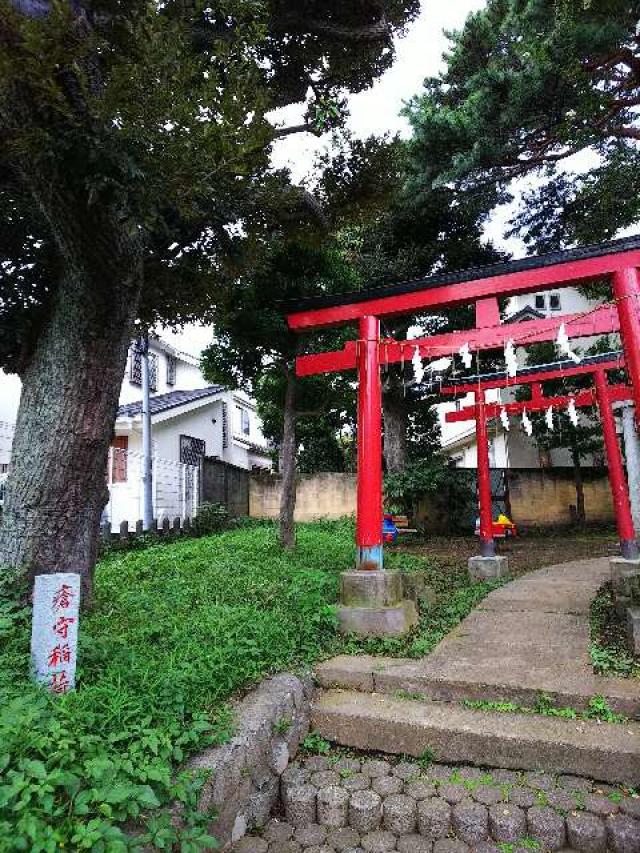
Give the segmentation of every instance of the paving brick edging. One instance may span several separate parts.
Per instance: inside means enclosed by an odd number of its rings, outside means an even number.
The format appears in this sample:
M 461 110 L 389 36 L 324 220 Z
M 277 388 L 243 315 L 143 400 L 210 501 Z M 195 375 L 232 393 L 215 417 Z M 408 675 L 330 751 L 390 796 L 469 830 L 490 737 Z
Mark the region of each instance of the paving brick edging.
M 310 704 L 314 688 L 310 677 L 304 680 L 289 674 L 281 674 L 263 682 L 235 706 L 235 735 L 224 745 L 207 750 L 191 759 L 186 768 L 212 771 L 200 795 L 199 809 L 203 811 L 215 810 L 217 817 L 209 829 L 225 850 L 252 828 L 264 826 L 280 796 L 280 777 L 295 757 L 300 743 L 309 732 Z
M 392 851 L 403 853 L 503 853 L 508 849 L 516 853 L 561 851 L 568 848 L 586 853 L 638 853 L 640 849 L 640 798 L 622 790 L 577 776 L 460 766 L 434 765 L 428 768 L 403 760 L 340 756 L 336 752 L 333 757 L 311 756 L 293 763 L 281 777 L 282 803 L 275 817 L 258 836 L 245 836 L 234 848 L 235 853 L 377 853 Z

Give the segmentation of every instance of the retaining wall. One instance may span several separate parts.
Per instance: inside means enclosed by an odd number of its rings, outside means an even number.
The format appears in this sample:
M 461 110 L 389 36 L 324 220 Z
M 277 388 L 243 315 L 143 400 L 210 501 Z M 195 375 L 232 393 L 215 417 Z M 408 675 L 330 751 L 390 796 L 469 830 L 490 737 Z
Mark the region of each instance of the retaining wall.
M 356 474 L 336 473 L 321 473 L 313 475 L 300 475 L 298 481 L 295 517 L 295 521 L 309 521 L 320 518 L 333 519 L 355 514 L 356 508 Z M 251 476 L 249 496 L 249 513 L 251 517 L 262 518 L 278 518 L 282 484 L 281 477 L 276 474 L 257 472 Z
M 522 526 L 560 526 L 570 524 L 574 519 L 576 497 L 572 468 L 505 469 L 511 512 L 515 521 Z M 320 518 L 334 519 L 354 514 L 356 510 L 356 474 L 336 473 L 322 473 L 314 475 L 303 475 L 298 478 L 298 489 L 295 516 L 296 521 L 308 521 Z M 583 475 L 587 521 L 591 523 L 610 523 L 614 517 L 606 469 L 584 468 Z M 281 492 L 281 478 L 275 474 L 256 473 L 250 478 L 249 507 L 250 516 L 260 518 L 277 518 Z M 432 499 L 422 502 L 418 510 L 418 521 L 425 524 L 430 532 L 441 532 L 448 527 L 446 513 L 457 511 L 455 507 L 438 507 Z M 450 475 L 468 477 L 468 469 L 453 470 Z
M 199 808 L 203 811 L 214 810 L 217 816 L 210 829 L 224 850 L 244 836 L 246 832 L 265 825 L 280 794 L 280 777 L 295 757 L 300 743 L 309 732 L 310 706 L 313 690 L 311 677 L 306 682 L 290 674 L 281 674 L 264 682 L 236 705 L 235 712 L 236 726 L 234 735 L 228 743 L 205 751 L 192 759 L 187 766 L 191 769 L 202 769 L 212 771 L 201 793 Z

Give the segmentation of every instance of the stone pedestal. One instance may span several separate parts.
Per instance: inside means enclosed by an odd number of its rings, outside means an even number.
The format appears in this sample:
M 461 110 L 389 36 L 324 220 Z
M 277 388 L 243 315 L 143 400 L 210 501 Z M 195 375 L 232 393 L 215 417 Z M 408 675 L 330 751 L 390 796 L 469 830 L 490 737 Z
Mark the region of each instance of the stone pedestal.
M 623 595 L 631 596 L 633 587 L 640 581 L 640 559 L 628 559 L 618 556 L 610 558 L 610 564 L 612 585 L 615 593 L 619 593 Z
M 616 611 L 620 618 L 627 619 L 627 610 L 634 605 L 640 605 L 640 560 L 631 560 L 618 556 L 610 558 L 611 577 L 613 593 Z
M 340 633 L 374 637 L 401 636 L 409 632 L 418 623 L 418 614 L 414 602 L 403 600 L 402 580 L 399 572 L 379 571 L 355 571 L 343 573 L 341 577 L 341 605 L 338 611 Z
M 505 556 L 473 556 L 468 561 L 468 571 L 471 579 L 475 581 L 483 581 L 506 577 L 508 574 L 508 558 Z
M 640 656 L 640 606 L 632 606 L 627 608 L 626 614 L 627 620 L 627 632 L 628 646 L 630 653 L 636 656 Z

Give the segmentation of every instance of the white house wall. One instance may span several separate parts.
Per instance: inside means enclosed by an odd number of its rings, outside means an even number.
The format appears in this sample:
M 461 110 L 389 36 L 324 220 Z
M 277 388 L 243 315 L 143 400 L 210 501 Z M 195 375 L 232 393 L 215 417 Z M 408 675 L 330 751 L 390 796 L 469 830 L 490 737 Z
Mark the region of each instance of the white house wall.
M 203 376 L 198 365 L 187 363 L 186 361 L 178 360 L 176 368 L 176 379 L 174 387 L 167 387 L 167 391 L 173 390 L 174 388 L 182 390 L 193 390 L 203 387 L 208 384 L 205 380 L 203 383 Z
M 180 435 L 187 435 L 206 441 L 205 456 L 218 455 L 221 450 L 221 403 L 214 403 L 190 412 L 153 424 L 152 431 L 157 454 L 160 458 L 179 461 L 180 457 Z
M 19 406 L 21 391 L 21 382 L 18 376 L 14 374 L 8 374 L 0 370 L 0 422 L 4 422 L 14 424 L 16 420 Z

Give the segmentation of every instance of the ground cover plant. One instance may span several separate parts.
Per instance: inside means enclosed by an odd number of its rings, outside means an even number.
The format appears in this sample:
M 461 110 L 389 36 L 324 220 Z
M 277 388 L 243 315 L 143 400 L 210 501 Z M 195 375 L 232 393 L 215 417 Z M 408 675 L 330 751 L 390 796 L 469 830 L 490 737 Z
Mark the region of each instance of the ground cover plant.
M 640 658 L 631 655 L 626 644 L 626 626 L 623 619 L 617 613 L 614 602 L 611 583 L 604 585 L 592 603 L 590 612 L 591 628 L 591 639 L 590 654 L 595 672 L 602 675 L 640 678 Z
M 595 696 L 590 699 L 588 706 L 584 711 L 571 707 L 562 707 L 556 706 L 548 695 L 542 693 L 538 698 L 535 705 L 525 706 L 518 703 L 481 700 L 463 700 L 462 704 L 466 707 L 477 710 L 491 711 L 501 713 L 512 713 L 547 716 L 575 720 L 595 720 L 602 722 L 621 724 L 628 722 L 628 718 L 612 711 L 606 699 L 602 696 Z
M 344 527 L 315 525 L 302 528 L 297 553 L 285 556 L 277 546 L 274 527 L 257 527 L 109 556 L 98 567 L 94 610 L 82 620 L 77 692 L 53 699 L 30 685 L 28 676 L 30 614 L 14 595 L 3 593 L 0 627 L 0 851 L 109 850 L 135 849 L 146 842 L 166 850 L 177 840 L 185 852 L 212 844 L 194 808 L 198 783 L 171 774 L 191 751 L 224 738 L 231 724 L 224 702 L 230 694 L 272 672 L 315 660 L 334 639 L 334 615 L 329 605 L 336 597 L 337 573 L 351 564 L 351 533 Z M 186 827 L 179 833 L 171 827 L 166 807 L 175 798 L 185 801 Z M 139 820 L 144 830 L 138 839 L 127 838 L 121 828 L 124 821 Z
M 442 603 L 423 604 L 420 627 L 406 640 L 362 641 L 337 637 L 335 610 L 339 574 L 353 564 L 353 523 L 347 520 L 299 525 L 297 550 L 288 553 L 279 549 L 275 524 L 250 524 L 216 535 L 153 545 L 143 550 L 115 551 L 104 557 L 97 570 L 94 607 L 81 624 L 77 692 L 54 699 L 33 686 L 28 677 L 30 612 L 13 589 L 0 591 L 0 851 L 134 850 L 146 843 L 163 850 L 178 842 L 184 852 L 213 845 L 207 831 L 208 816 L 196 813 L 199 780 L 175 773 L 189 754 L 209 744 L 222 742 L 233 727 L 226 700 L 272 672 L 303 667 L 338 652 L 424 655 L 492 588 L 485 584 L 471 586 L 463 569 L 441 568 L 422 557 L 388 549 L 387 566 L 409 572 L 422 571 Z M 184 803 L 185 825 L 181 830 L 171 826 L 167 806 L 176 798 Z M 125 835 L 123 824 L 140 826 L 138 836 Z

